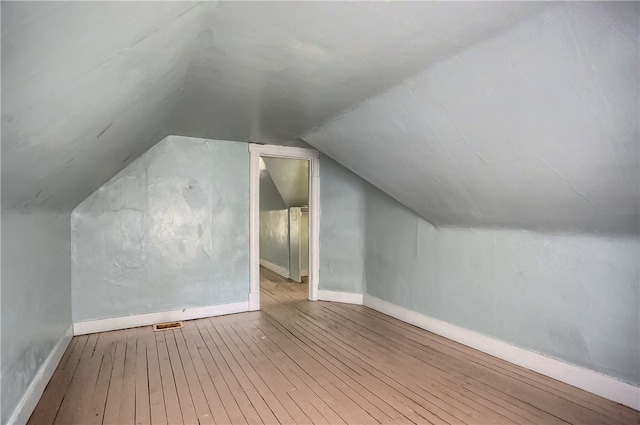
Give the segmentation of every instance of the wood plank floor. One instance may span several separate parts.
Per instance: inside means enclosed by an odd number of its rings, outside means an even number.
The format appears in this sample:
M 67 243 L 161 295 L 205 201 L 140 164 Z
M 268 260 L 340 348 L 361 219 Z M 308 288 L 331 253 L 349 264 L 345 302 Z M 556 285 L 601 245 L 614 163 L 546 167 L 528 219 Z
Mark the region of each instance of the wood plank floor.
M 307 285 L 290 282 L 263 268 L 261 283 L 262 311 L 185 322 L 185 328 L 154 333 L 149 327 L 74 337 L 30 420 L 29 425 L 62 424 L 295 424 L 374 424 L 378 423 L 489 424 L 607 424 L 640 423 L 640 413 L 620 405 L 505 362 L 404 323 L 362 306 L 306 301 Z

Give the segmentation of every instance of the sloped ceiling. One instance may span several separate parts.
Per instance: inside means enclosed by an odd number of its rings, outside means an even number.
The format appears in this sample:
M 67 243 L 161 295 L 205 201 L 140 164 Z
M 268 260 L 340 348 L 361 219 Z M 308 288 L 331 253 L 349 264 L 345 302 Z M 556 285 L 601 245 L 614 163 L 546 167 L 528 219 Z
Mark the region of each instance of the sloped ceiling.
M 436 225 L 497 226 L 544 230 L 638 234 L 640 200 L 639 195 L 639 3 L 572 3 L 553 6 L 496 36 L 441 61 L 389 91 L 365 102 L 306 134 L 303 139 L 343 164 Z
M 287 207 L 262 159 L 260 162 L 260 194 L 259 198 L 260 206 L 260 211 L 285 210 Z
M 302 137 L 436 224 L 513 226 L 588 231 L 632 232 L 638 220 L 637 114 L 638 4 L 549 4 L 530 2 L 203 2 L 2 2 L 2 208 L 51 208 L 69 210 L 166 134 L 282 143 Z M 340 119 L 328 120 L 347 110 Z
M 334 116 L 345 109 L 399 83 L 430 63 L 490 36 L 521 18 L 542 8 L 544 4 L 508 2 L 464 3 L 420 2 L 284 2 L 221 2 L 209 19 L 199 38 L 198 55 L 192 62 L 186 82 L 184 98 L 174 116 L 174 128 L 182 134 L 201 137 L 220 137 L 235 140 L 269 141 L 295 139 L 314 126 Z
M 170 132 L 166 121 L 184 81 L 193 43 L 203 20 L 202 12 L 212 6 L 177 2 L 146 3 L 122 2 L 2 2 L 2 208 L 48 208 L 69 210 L 126 165 Z
M 309 182 L 308 178 L 309 168 L 309 164 L 307 160 L 300 160 L 284 158 L 263 157 L 262 160 L 272 180 L 287 208 L 294 207 L 308 206 L 309 202 Z
M 282 2 L 202 2 L 2 2 L 2 208 L 41 208 L 70 209 L 162 137 L 169 134 L 247 141 L 295 139 L 307 130 L 349 106 L 400 82 L 436 57 L 470 44 L 541 6 L 494 3 L 481 7 L 473 5 L 400 4 L 392 11 L 386 4 Z

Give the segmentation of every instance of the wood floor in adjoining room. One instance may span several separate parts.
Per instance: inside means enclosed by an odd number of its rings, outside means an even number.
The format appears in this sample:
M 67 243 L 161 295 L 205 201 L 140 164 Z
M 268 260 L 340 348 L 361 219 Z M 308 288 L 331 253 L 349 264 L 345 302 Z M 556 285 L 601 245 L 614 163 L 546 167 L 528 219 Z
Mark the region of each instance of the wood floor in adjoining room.
M 307 284 L 293 283 L 263 269 L 261 283 L 262 311 L 189 321 L 183 329 L 155 332 L 149 327 L 74 337 L 30 420 L 29 425 L 61 424 L 276 424 L 373 424 L 380 423 L 559 424 L 576 423 L 605 424 L 640 423 L 640 412 L 633 410 L 466 347 L 399 321 L 363 306 L 307 301 Z

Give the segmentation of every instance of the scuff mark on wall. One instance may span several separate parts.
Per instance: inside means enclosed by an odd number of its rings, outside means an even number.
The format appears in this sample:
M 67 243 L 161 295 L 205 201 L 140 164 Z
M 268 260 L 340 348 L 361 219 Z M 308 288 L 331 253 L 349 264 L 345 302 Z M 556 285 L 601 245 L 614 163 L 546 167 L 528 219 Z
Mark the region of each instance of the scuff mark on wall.
M 103 135 L 114 123 L 112 122 L 106 126 L 96 137 L 96 139 Z
M 538 161 L 544 165 L 547 168 L 561 180 L 569 186 L 573 191 L 587 202 L 595 211 L 599 213 L 598 209 L 595 205 L 582 191 L 578 190 L 570 180 L 564 176 L 545 160 L 537 156 Z

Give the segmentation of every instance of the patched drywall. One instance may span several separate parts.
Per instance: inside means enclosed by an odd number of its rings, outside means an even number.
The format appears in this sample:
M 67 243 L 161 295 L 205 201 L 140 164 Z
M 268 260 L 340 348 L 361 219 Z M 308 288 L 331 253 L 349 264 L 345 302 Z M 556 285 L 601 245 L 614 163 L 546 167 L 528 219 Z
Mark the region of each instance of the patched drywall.
M 381 299 L 438 319 L 553 357 L 606 374 L 636 385 L 640 384 L 640 307 L 639 242 L 637 237 L 603 237 L 588 235 L 554 234 L 528 231 L 434 227 L 416 214 L 370 185 L 366 192 L 366 293 Z
M 431 66 L 390 91 L 368 100 L 306 135 L 302 138 L 436 225 L 500 227 L 638 235 L 640 202 L 639 127 L 639 4 L 635 2 L 568 2 L 554 5 L 483 42 L 474 45 Z
M 328 157 L 321 154 L 320 163 L 320 205 L 321 209 L 320 226 L 320 272 L 319 289 L 355 293 L 363 293 L 364 285 L 364 270 L 365 206 L 365 188 L 366 182 Z
M 132 163 L 79 205 L 72 214 L 73 320 L 80 321 L 246 301 L 249 290 L 249 156 L 247 143 L 198 139 L 170 136 Z
M 2 234 L 2 267 L 1 272 L 2 292 L 0 312 L 1 332 L 1 423 L 6 424 L 24 393 L 55 346 L 71 326 L 71 293 L 70 214 L 46 210 L 35 210 L 20 212 L 3 209 L 1 218 Z

